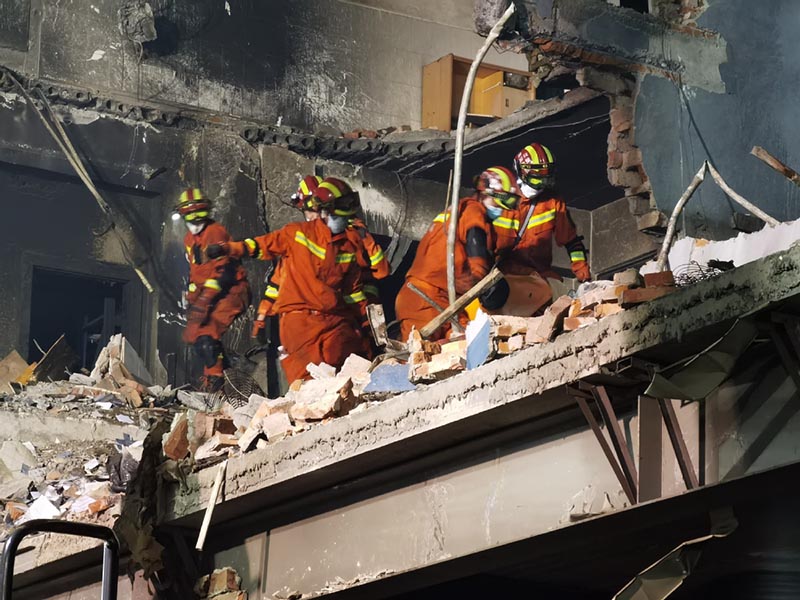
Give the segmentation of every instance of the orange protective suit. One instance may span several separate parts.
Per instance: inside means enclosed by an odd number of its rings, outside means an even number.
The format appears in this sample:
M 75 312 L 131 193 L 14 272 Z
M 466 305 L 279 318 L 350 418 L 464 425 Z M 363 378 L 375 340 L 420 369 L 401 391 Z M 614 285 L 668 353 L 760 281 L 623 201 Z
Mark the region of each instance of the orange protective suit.
M 325 362 L 339 369 L 350 353 L 363 354 L 364 345 L 355 307 L 366 298 L 363 289 L 363 271 L 374 267 L 373 273 L 376 278 L 388 276 L 389 268 L 383 254 L 369 253 L 364 240 L 372 235 L 354 235 L 347 231 L 334 235 L 323 220 L 291 223 L 279 230 L 255 238 L 228 244 L 230 255 L 235 257 L 248 256 L 265 260 L 282 257 L 284 277 L 274 309 L 280 316 L 280 339 L 288 355 L 282 362 L 288 381 L 308 378 L 307 364 Z
M 455 279 L 457 293 L 462 294 L 467 291 L 488 273 L 492 265 L 496 242 L 496 234 L 487 218 L 485 208 L 474 196 L 460 200 L 455 250 Z M 447 222 L 450 214 L 439 214 L 420 242 L 414 261 L 406 276 L 406 283 L 412 283 L 444 308 L 448 306 L 446 257 L 447 247 Z M 396 315 L 400 323 L 401 341 L 407 340 L 412 328 L 420 329 L 438 315 L 440 312 L 405 285 L 396 298 Z M 443 339 L 448 333 L 450 325 L 445 325 L 432 335 L 430 339 Z M 465 324 L 469 321 L 466 313 L 459 314 L 459 321 Z
M 188 231 L 184 238 L 185 253 L 190 266 L 189 289 L 187 293 L 187 325 L 183 337 L 187 343 L 195 344 L 199 342 L 201 356 L 204 362 L 204 375 L 209 376 L 221 376 L 223 369 L 221 338 L 235 318 L 245 310 L 250 300 L 250 292 L 245 271 L 238 259 L 227 257 L 209 259 L 206 255 L 206 249 L 209 245 L 225 243 L 231 239 L 224 225 L 211 221 L 197 236 Z M 202 356 L 213 351 L 213 356 Z
M 552 238 L 558 245 L 566 248 L 570 256 L 572 270 L 581 282 L 591 278 L 586 259 L 586 251 L 564 202 L 560 197 L 546 193 L 534 200 L 523 198 L 517 210 L 517 218 L 520 223 L 519 227 L 523 227 L 531 204 L 535 202 L 535 207 L 519 242 L 502 260 L 501 267 L 504 273 L 525 275 L 535 271 L 545 278 L 562 279 L 552 269 Z

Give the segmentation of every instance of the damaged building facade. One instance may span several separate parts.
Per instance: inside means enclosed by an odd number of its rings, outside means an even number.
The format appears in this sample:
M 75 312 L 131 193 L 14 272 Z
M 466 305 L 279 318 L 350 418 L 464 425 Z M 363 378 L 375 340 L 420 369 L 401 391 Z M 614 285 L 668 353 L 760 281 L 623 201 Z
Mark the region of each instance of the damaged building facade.
M 22 405 L 18 387 L 2 401 L 4 440 L 33 443 L 31 455 L 15 446 L 15 466 L 62 457 L 42 478 L 57 488 L 75 462 L 85 479 L 83 496 L 122 469 L 85 469 L 95 456 L 136 456 L 139 476 L 111 492 L 120 510 L 98 509 L 100 522 L 116 522 L 123 549 L 120 598 L 448 597 L 473 593 L 631 599 L 658 580 L 665 585 L 658 598 L 794 598 L 800 588 L 798 523 L 791 504 L 796 479 L 800 368 L 795 306 L 800 285 L 800 259 L 791 222 L 800 217 L 796 185 L 750 153 L 758 145 L 789 165 L 800 165 L 800 144 L 786 83 L 795 80 L 791 26 L 800 8 L 785 0 L 757 8 L 741 0 L 522 0 L 483 68 L 525 78 L 529 97 L 492 118 L 474 114 L 465 140 L 463 189 L 468 193 L 473 175 L 493 164 L 508 164 L 522 145 L 536 140 L 554 149 L 560 186 L 588 248 L 592 273 L 603 280 L 656 259 L 672 212 L 706 160 L 734 190 L 783 225 L 770 229 L 706 177 L 676 219 L 680 239 L 669 256 L 676 285 L 617 281 L 651 302 L 604 298 L 577 308 L 565 305 L 557 336 L 533 340 L 533 324 L 513 326 L 495 360 L 442 381 L 364 398 L 362 408 L 335 419 L 294 414 L 275 399 L 261 415 L 259 438 L 241 443 L 257 415 L 217 417 L 195 403 L 190 413 L 160 400 L 158 391 L 183 385 L 192 376 L 192 356 L 183 343 L 184 225 L 171 217 L 181 189 L 199 185 L 214 198 L 214 213 L 236 239 L 276 229 L 299 216 L 284 203 L 305 173 L 343 177 L 359 190 L 367 224 L 383 245 L 394 274 L 380 286 L 388 317 L 420 238 L 445 204 L 455 149 L 453 127 L 466 68 L 509 1 L 297 0 L 265 3 L 202 1 L 0 0 L 0 186 L 7 211 L 0 223 L 0 271 L 9 283 L 0 293 L 0 356 L 15 350 L 30 364 L 63 335 L 87 372 L 114 334 L 122 333 L 151 375 L 150 408 L 99 415 L 93 398 L 76 410 L 70 403 L 80 379 Z M 18 559 L 15 598 L 78 598 L 98 593 L 99 553 L 90 543 L 65 546 L 62 538 L 46 536 Z M 98 206 L 41 120 L 49 106 L 66 131 L 110 210 Z M 555 252 L 556 298 L 575 288 L 566 254 Z M 244 317 L 228 332 L 227 345 L 242 355 L 252 344 Z M 272 356 L 259 383 L 272 399 L 284 394 Z M 208 505 L 216 505 L 202 552 L 193 550 Z M 264 264 L 246 265 L 255 297 L 263 292 Z M 59 444 L 99 447 L 67 457 Z M 2 497 L 6 526 L 20 504 Z M 363 367 L 349 384 L 361 394 Z M 714 245 L 745 232 L 733 248 Z M 75 426 L 86 418 L 96 423 L 89 432 Z M 566 327 L 564 318 L 588 319 Z

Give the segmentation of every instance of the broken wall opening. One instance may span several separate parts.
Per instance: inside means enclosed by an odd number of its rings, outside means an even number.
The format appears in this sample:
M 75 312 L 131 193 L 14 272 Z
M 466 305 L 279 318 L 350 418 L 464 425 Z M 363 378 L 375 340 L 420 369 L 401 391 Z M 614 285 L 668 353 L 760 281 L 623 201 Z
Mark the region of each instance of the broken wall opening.
M 40 359 L 39 347 L 47 349 L 63 334 L 68 344 L 81 358 L 80 366 L 91 370 L 99 352 L 108 342 L 111 335 L 121 332 L 121 318 L 124 311 L 124 287 L 127 281 L 39 267 L 33 267 L 28 357 L 28 363 Z

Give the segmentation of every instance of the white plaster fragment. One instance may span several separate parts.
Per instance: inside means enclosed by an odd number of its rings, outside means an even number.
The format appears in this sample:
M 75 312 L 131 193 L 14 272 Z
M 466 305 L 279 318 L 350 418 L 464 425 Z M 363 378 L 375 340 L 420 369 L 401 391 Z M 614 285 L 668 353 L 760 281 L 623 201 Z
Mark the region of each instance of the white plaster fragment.
M 106 52 L 103 50 L 99 50 L 99 49 L 94 51 L 93 55 L 86 61 L 97 61 L 102 60 L 105 56 Z
M 226 12 L 230 17 L 231 13 L 231 8 L 230 3 L 226 0 L 225 4 L 224 2 L 224 7 Z

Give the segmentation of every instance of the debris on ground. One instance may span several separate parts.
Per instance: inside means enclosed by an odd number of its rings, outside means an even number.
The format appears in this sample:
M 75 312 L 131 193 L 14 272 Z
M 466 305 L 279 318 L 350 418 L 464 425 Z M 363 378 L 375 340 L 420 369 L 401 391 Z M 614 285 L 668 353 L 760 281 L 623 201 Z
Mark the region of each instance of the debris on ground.
M 214 570 L 211 574 L 201 577 L 196 583 L 193 590 L 197 597 L 203 600 L 212 598 L 216 600 L 247 600 L 248 596 L 247 592 L 241 590 L 241 579 L 236 570 L 230 567 L 226 567 Z

